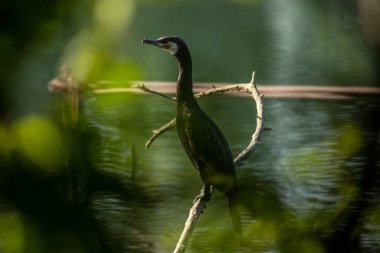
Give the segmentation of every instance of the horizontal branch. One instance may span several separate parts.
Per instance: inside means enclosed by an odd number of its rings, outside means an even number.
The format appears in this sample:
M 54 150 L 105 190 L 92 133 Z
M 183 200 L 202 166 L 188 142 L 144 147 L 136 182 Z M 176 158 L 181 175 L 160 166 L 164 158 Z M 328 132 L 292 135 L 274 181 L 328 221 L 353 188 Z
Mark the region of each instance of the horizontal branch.
M 264 95 L 267 98 L 307 99 L 338 100 L 342 100 L 353 99 L 358 96 L 380 96 L 380 87 L 357 86 L 339 85 L 341 86 L 319 85 L 304 85 L 300 84 L 288 85 L 274 85 L 267 84 L 265 85 L 260 85 L 260 93 Z M 148 90 L 148 87 L 158 93 L 174 94 L 176 90 L 174 82 L 163 82 L 141 81 L 135 81 L 133 88 L 125 88 L 125 83 L 120 83 L 123 87 L 93 89 L 93 92 L 97 94 L 110 93 L 127 93 L 146 92 L 138 88 L 139 85 L 144 85 Z M 206 88 L 214 85 L 210 83 L 194 83 L 194 93 L 200 92 L 199 93 L 205 92 Z M 218 88 L 223 87 L 235 86 L 232 84 L 220 84 L 215 86 Z M 236 93 L 233 95 L 238 95 L 241 93 Z

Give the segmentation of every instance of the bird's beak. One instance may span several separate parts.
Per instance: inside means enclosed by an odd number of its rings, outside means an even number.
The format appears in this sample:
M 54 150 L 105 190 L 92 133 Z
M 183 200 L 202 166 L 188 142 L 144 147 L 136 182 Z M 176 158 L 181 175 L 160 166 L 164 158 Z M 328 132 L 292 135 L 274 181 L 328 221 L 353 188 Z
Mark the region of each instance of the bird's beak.
M 157 46 L 160 46 L 160 44 L 159 40 L 153 40 L 143 39 L 142 42 L 144 44 L 149 44 Z
M 168 43 L 162 43 L 160 39 L 156 40 L 152 40 L 144 39 L 142 41 L 143 44 L 149 44 L 154 45 L 161 48 L 168 50 L 169 50 L 170 46 Z

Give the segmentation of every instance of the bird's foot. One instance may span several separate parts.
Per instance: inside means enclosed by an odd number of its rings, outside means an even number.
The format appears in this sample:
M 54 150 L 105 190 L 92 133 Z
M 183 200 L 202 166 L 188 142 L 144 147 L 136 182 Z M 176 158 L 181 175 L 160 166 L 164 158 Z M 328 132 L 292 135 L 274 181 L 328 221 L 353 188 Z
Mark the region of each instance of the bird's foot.
M 200 194 L 196 196 L 194 200 L 193 199 L 193 204 L 200 199 L 201 200 L 203 200 L 207 202 L 211 199 L 211 186 L 206 186 L 205 184 L 202 189 Z
M 210 199 L 211 198 L 206 196 L 202 193 L 198 195 L 197 195 L 193 201 L 193 204 L 199 200 L 205 200 L 207 203 Z

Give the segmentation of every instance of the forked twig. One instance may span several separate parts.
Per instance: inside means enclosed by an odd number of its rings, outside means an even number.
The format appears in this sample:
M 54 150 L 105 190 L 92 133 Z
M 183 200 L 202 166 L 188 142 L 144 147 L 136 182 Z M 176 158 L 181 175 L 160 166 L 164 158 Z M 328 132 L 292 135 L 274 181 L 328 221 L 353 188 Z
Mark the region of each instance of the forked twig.
M 234 160 L 235 167 L 241 166 L 243 163 L 243 161 L 247 159 L 257 147 L 259 143 L 260 137 L 264 129 L 263 102 L 263 95 L 260 95 L 254 82 L 255 72 L 253 72 L 252 77 L 250 83 L 233 85 L 223 87 L 210 90 L 201 94 L 200 96 L 209 95 L 214 94 L 220 92 L 230 91 L 232 90 L 239 91 L 243 90 L 248 93 L 252 96 L 256 103 L 257 114 L 256 117 L 256 129 L 249 144 Z M 200 197 L 193 205 L 190 210 L 189 215 L 182 233 L 174 251 L 174 253 L 179 253 L 184 252 L 188 243 L 195 225 L 201 214 L 206 206 L 206 200 Z
M 197 98 L 213 95 L 218 93 L 222 93 L 236 91 L 241 91 L 243 90 L 254 98 L 256 102 L 257 112 L 257 116 L 256 120 L 257 124 L 255 133 L 260 133 L 264 130 L 263 123 L 262 106 L 263 108 L 262 99 L 256 97 L 261 96 L 257 90 L 254 80 L 255 72 L 253 72 L 252 77 L 250 83 L 244 83 L 232 85 L 222 86 L 224 87 L 213 88 L 209 90 L 198 93 L 194 95 Z M 153 134 L 145 144 L 146 150 L 152 145 L 156 138 L 162 134 L 176 125 L 176 119 L 174 118 L 161 127 L 153 130 Z M 252 140 L 248 146 L 234 159 L 235 166 L 242 165 L 242 163 L 256 147 L 255 142 L 255 137 L 256 136 L 252 135 Z M 145 92 L 161 96 L 175 102 L 176 99 L 148 88 L 143 84 L 141 85 L 135 85 L 132 87 L 140 89 Z M 259 135 L 256 141 L 259 141 Z
M 176 124 L 176 118 L 173 118 L 173 119 L 158 129 L 155 129 L 151 132 L 153 132 L 153 134 L 146 143 L 145 146 L 145 147 L 147 150 L 150 146 L 154 141 L 154 140 L 169 129 L 175 126 Z

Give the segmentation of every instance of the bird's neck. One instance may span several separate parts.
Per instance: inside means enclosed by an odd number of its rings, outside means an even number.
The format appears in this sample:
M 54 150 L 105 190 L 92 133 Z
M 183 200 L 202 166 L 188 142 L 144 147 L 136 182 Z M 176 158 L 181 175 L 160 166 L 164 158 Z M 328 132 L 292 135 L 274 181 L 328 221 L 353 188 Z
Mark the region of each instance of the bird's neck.
M 179 74 L 177 82 L 177 102 L 180 104 L 185 103 L 187 104 L 196 102 L 194 97 L 192 87 L 193 89 L 192 74 L 192 63 L 190 54 L 187 49 L 185 52 L 184 52 L 180 55 L 176 56 L 178 61 L 179 70 Z

